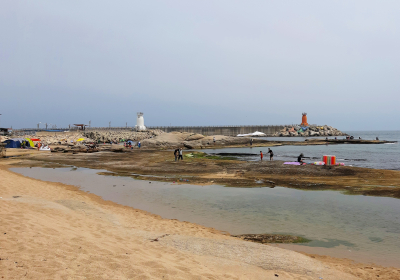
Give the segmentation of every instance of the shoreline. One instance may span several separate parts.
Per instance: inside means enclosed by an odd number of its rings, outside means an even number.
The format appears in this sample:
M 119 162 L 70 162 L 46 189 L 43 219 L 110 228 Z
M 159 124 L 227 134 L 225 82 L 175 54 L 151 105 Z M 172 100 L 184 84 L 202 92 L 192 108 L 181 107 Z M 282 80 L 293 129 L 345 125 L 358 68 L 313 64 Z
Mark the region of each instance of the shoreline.
M 209 242 L 208 238 L 211 238 L 211 243 L 216 242 L 221 246 L 221 244 L 229 246 L 232 239 L 230 236 L 223 235 L 222 233 L 213 229 L 190 223 L 164 219 L 156 215 L 140 210 L 125 206 L 123 206 L 113 202 L 105 201 L 101 198 L 93 194 L 86 193 L 78 189 L 78 187 L 66 185 L 59 183 L 52 183 L 25 177 L 21 175 L 8 170 L 9 166 L 2 164 L 0 166 L 0 172 L 7 176 L 2 176 L 6 179 L 9 177 L 14 177 L 10 180 L 6 180 L 1 183 L 3 196 L 2 201 L 6 201 L 12 203 L 14 201 L 19 201 L 14 205 L 8 205 L 10 206 L 14 206 L 13 212 L 19 212 L 18 206 L 21 202 L 28 205 L 30 207 L 30 211 L 35 212 L 33 208 L 38 207 L 38 197 L 39 199 L 39 204 L 60 203 L 65 205 L 65 199 L 66 193 L 73 196 L 71 201 L 87 204 L 93 206 L 100 207 L 100 216 L 108 216 L 104 212 L 111 212 L 113 216 L 117 214 L 132 215 L 139 215 L 140 219 L 144 219 L 145 223 L 138 227 L 134 223 L 129 225 L 144 231 L 151 230 L 145 233 L 152 235 L 155 239 L 159 238 L 160 240 L 165 239 L 163 242 L 150 242 L 150 244 L 159 245 L 160 243 L 162 248 L 168 251 L 172 249 L 169 243 L 176 243 L 178 239 L 184 235 L 184 239 L 190 239 L 190 243 L 197 241 L 203 244 L 202 242 Z M 275 252 L 273 258 L 275 259 L 279 257 L 281 253 L 284 255 L 283 263 L 288 262 L 293 262 L 296 264 L 299 258 L 301 259 L 301 263 L 307 263 L 310 261 L 318 261 L 312 265 L 314 270 L 322 264 L 321 261 L 323 262 L 323 266 L 330 265 L 330 274 L 334 271 L 333 267 L 340 269 L 331 276 L 327 275 L 321 277 L 325 279 L 334 279 L 338 277 L 345 277 L 345 279 L 351 279 L 352 277 L 346 273 L 350 273 L 354 276 L 361 277 L 364 279 L 369 279 L 378 272 L 380 275 L 380 279 L 392 279 L 389 277 L 400 275 L 400 270 L 393 268 L 379 266 L 359 263 L 344 259 L 338 259 L 330 257 L 313 255 L 304 260 L 301 254 L 293 255 L 292 252 L 284 250 L 284 251 Z M 245 270 L 245 274 L 242 274 L 243 279 L 269 279 L 269 278 L 273 279 L 275 273 L 288 278 L 289 279 L 297 279 L 302 275 L 291 271 L 284 271 L 274 268 L 271 270 L 266 270 L 266 268 L 259 270 L 259 266 L 255 265 L 247 264 L 244 270 L 243 265 L 237 266 L 237 259 L 233 265 L 237 274 L 235 274 L 236 277 Z M 15 194 L 15 189 L 10 189 L 10 186 L 4 184 L 10 183 L 13 179 L 21 181 L 30 182 L 31 185 L 40 186 L 45 186 L 45 189 L 53 189 L 51 193 L 45 193 L 47 197 L 45 199 L 39 192 L 41 191 L 25 187 L 20 187 L 18 189 L 20 197 L 16 198 L 11 197 L 7 198 L 7 195 Z M 201 265 L 202 261 L 206 262 L 212 260 L 213 262 L 217 260 L 219 265 L 226 264 L 227 260 L 223 257 L 221 261 L 221 256 L 202 255 L 201 260 L 197 260 Z M 17 252 L 8 247 L 12 244 L 6 245 L 6 252 L 14 251 L 12 259 L 18 260 L 17 259 L 26 253 L 23 249 L 22 252 Z M 255 250 L 260 250 L 260 248 L 251 243 L 243 240 L 244 244 L 240 242 L 240 246 L 249 246 Z M 11 269 L 12 266 L 5 265 L 9 268 L 8 273 L 16 273 L 20 270 L 17 265 L 14 269 Z M 79 267 L 77 266 L 75 270 L 65 271 L 60 275 L 70 275 L 71 271 L 74 273 L 78 273 Z M 29 267 L 27 258 L 30 254 L 27 254 L 22 262 L 24 266 Z M 17 218 L 14 218 L 14 227 L 19 228 L 21 225 Z M 213 275 L 217 278 L 225 278 L 225 276 L 218 275 L 217 271 L 212 271 Z M 81 211 L 80 215 L 89 216 L 90 219 L 94 218 L 98 222 L 98 217 L 92 217 L 92 214 L 83 214 Z M 121 221 L 120 218 L 118 223 L 112 222 L 112 227 L 120 227 Z M 35 251 L 35 255 L 43 255 L 39 246 Z M 269 251 L 274 246 L 262 245 L 262 250 L 268 249 Z M 192 252 L 185 250 L 182 252 L 178 250 L 181 254 L 192 254 Z M 76 207 L 71 204 L 66 206 L 70 210 Z M 163 238 L 161 237 L 166 234 L 169 234 L 173 236 L 171 240 L 169 236 Z M 170 229 L 170 224 L 178 225 L 177 227 Z M 249 272 L 253 273 L 252 277 L 246 277 Z M 4 187 L 8 188 L 8 193 L 4 191 Z M 125 221 L 130 221 L 132 217 L 128 217 Z M 32 216 L 29 222 L 30 223 L 34 222 Z M 31 277 L 36 278 L 31 274 L 26 275 Z M 46 257 L 47 261 L 51 261 L 49 257 Z M 30 213 L 34 216 L 39 213 Z M 6 228 L 9 227 L 9 223 L 6 223 Z M 57 196 L 54 198 L 49 198 L 53 195 Z M 84 230 L 80 227 L 84 224 L 80 224 L 79 229 Z M 90 212 L 86 206 L 86 212 Z M 287 254 L 292 255 L 289 259 Z M 194 254 L 192 258 L 199 255 Z M 218 270 L 217 266 L 212 268 Z M 29 268 L 27 272 L 32 272 Z M 11 260 L 9 256 L 7 261 Z M 77 242 L 76 246 L 81 243 Z M 58 204 L 55 208 L 59 208 Z M 322 275 L 320 271 L 318 275 Z M 308 275 L 304 275 L 301 277 L 305 277 Z M 386 274 L 388 278 L 384 278 Z M 59 201 L 64 201 L 63 204 Z M 240 268 L 241 271 L 236 271 Z M 136 216 L 135 222 L 138 218 Z M 26 232 L 30 234 L 33 232 Z M 59 198 L 65 198 L 62 200 Z M 95 211 L 92 208 L 91 211 Z M 90 232 L 86 232 L 88 235 Z M 235 242 L 235 246 L 238 246 Z M 161 248 L 157 248 L 158 251 Z M 17 262 L 21 264 L 21 261 Z M 191 272 L 190 275 L 194 275 Z

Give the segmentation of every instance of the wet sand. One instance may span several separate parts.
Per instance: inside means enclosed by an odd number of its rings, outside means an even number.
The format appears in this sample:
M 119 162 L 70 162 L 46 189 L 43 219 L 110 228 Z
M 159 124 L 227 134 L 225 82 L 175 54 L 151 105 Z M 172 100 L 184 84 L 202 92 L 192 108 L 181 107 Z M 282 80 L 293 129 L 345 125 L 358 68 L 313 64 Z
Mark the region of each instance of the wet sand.
M 174 162 L 173 151 L 137 149 L 132 151 L 115 153 L 109 152 L 85 153 L 57 153 L 29 151 L 21 158 L 9 159 L 15 162 L 15 166 L 46 166 L 51 167 L 64 165 L 109 170 L 103 175 L 120 176 L 128 176 L 140 179 L 147 179 L 171 182 L 177 181 L 181 178 L 189 178 L 191 184 L 216 184 L 237 187 L 255 187 L 266 186 L 270 187 L 279 186 L 305 190 L 338 190 L 347 194 L 380 196 L 400 198 L 400 171 L 342 166 L 321 166 L 307 165 L 303 166 L 283 165 L 283 161 L 243 161 L 221 157 L 208 157 L 203 153 L 184 151 L 184 161 Z M 195 154 L 195 157 L 185 157 L 189 154 Z

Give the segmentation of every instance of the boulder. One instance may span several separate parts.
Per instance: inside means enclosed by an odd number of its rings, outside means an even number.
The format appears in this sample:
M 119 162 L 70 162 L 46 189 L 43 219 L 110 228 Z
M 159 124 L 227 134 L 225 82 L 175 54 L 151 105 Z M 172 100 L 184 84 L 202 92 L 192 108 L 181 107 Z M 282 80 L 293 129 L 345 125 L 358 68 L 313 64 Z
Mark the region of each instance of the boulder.
M 194 147 L 192 144 L 186 141 L 184 142 L 183 143 L 184 147 L 188 149 L 193 149 Z
M 186 141 L 190 141 L 199 140 L 204 138 L 204 136 L 200 134 L 194 134 L 190 135 L 190 136 L 186 138 Z
M 289 134 L 289 132 L 284 132 L 283 134 L 282 132 L 280 136 L 285 137 L 291 136 Z
M 125 148 L 122 146 L 118 147 L 111 147 L 110 151 L 113 152 L 124 152 Z

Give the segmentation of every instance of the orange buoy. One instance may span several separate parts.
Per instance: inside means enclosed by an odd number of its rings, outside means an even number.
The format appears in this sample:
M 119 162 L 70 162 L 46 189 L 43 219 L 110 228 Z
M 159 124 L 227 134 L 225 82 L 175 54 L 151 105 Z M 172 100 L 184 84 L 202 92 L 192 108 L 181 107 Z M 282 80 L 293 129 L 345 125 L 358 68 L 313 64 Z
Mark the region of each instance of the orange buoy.
M 302 113 L 302 121 L 301 126 L 308 126 L 309 125 L 307 121 L 307 113 Z

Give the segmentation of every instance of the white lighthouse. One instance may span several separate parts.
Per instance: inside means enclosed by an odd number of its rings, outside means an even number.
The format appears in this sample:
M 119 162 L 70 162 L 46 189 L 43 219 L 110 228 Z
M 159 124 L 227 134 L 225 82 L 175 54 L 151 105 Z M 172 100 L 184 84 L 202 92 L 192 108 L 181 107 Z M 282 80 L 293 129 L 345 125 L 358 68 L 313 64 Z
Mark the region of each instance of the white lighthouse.
M 137 123 L 135 127 L 135 130 L 138 131 L 145 131 L 146 129 L 145 124 L 144 126 L 144 122 L 143 113 L 142 112 L 138 112 L 137 115 Z

